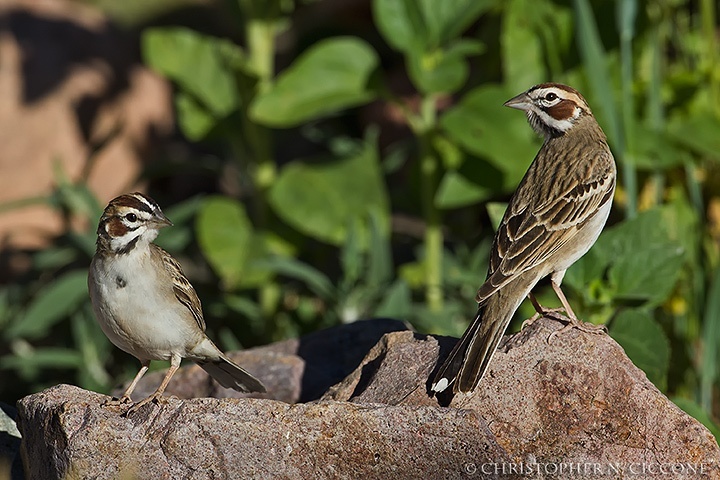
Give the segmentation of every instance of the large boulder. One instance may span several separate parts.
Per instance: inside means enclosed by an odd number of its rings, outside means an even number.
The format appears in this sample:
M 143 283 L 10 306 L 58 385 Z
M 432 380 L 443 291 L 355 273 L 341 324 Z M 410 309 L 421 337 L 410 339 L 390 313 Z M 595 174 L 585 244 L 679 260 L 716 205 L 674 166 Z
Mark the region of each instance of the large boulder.
M 478 389 L 470 395 L 431 397 L 428 393 L 428 379 L 456 340 L 401 331 L 385 334 L 346 378 L 328 389 L 319 401 L 291 404 L 267 398 L 167 398 L 158 405 L 149 404 L 127 417 L 124 407 L 102 406 L 109 397 L 63 384 L 23 399 L 18 403 L 19 428 L 23 436 L 21 449 L 28 478 L 382 478 L 647 478 L 658 475 L 675 478 L 720 478 L 720 448 L 708 430 L 673 404 L 647 380 L 610 337 L 572 330 L 548 342 L 549 334 L 562 326 L 555 320 L 542 319 L 520 333 L 506 337 Z M 362 322 L 337 328 L 332 335 L 318 333 L 306 354 L 316 359 L 313 368 L 303 367 L 299 385 L 312 385 L 316 393 L 341 361 L 323 351 L 359 350 L 343 343 L 366 329 L 377 331 L 377 322 Z M 268 364 L 275 354 L 287 364 L 307 365 L 301 354 L 297 344 L 285 343 L 272 352 L 260 351 Z M 255 372 L 264 380 L 274 366 L 266 365 Z M 275 390 L 271 381 L 270 393 L 285 396 L 295 388 Z M 320 375 L 325 379 L 316 384 L 305 377 Z M 340 333 L 350 327 L 353 335 Z

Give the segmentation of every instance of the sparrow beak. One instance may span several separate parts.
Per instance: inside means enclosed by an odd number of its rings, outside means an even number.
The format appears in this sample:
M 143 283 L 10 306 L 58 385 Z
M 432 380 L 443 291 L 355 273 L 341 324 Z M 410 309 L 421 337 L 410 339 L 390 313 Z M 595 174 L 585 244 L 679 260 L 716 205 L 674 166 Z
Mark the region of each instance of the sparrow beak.
M 152 223 L 158 227 L 159 228 L 173 226 L 173 224 L 162 212 L 158 210 L 152 220 Z
M 521 110 L 526 111 L 530 109 L 532 105 L 532 101 L 526 92 L 520 94 L 505 102 L 504 106 Z

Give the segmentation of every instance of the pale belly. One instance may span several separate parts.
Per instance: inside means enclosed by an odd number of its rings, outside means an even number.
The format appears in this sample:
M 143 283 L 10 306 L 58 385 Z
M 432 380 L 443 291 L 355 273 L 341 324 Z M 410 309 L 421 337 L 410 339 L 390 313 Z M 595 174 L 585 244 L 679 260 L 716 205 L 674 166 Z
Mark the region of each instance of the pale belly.
M 204 334 L 198 327 L 189 310 L 176 299 L 166 278 L 159 278 L 151 267 L 139 269 L 150 274 L 137 276 L 138 263 L 142 264 L 150 260 L 140 257 L 114 263 L 111 269 L 107 263 L 94 259 L 91 267 L 88 284 L 95 314 L 103 331 L 114 345 L 141 360 L 168 360 L 173 356 L 187 357 L 194 347 L 204 338 Z M 165 288 L 158 288 L 158 282 L 163 282 Z

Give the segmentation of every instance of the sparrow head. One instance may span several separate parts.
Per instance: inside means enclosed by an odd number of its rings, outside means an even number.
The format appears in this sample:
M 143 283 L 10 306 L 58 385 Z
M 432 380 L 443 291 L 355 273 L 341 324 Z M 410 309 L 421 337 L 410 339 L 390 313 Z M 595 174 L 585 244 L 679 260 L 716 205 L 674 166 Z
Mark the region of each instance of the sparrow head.
M 539 135 L 543 135 L 546 139 L 563 135 L 568 131 L 583 117 L 592 116 L 592 113 L 586 101 L 578 91 L 568 86 L 555 83 L 545 83 L 534 86 L 527 91 L 505 102 L 505 106 L 525 111 L 529 122 L 532 127 Z
M 122 195 L 110 201 L 106 207 L 100 220 L 97 231 L 98 237 L 98 247 L 120 254 L 129 252 L 140 242 L 147 245 L 156 238 L 161 227 L 172 226 L 172 222 L 165 216 L 156 202 L 145 194 L 137 193 Z

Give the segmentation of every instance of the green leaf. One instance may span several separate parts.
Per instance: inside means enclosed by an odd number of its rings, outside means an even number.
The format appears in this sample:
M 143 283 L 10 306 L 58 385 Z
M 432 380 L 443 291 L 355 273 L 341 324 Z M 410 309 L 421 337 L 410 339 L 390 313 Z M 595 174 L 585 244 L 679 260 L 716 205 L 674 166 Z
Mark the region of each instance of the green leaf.
M 597 250 L 598 259 L 605 259 L 606 265 L 595 265 L 595 271 L 609 267 L 608 278 L 615 298 L 623 300 L 644 300 L 650 305 L 657 305 L 666 300 L 674 287 L 681 273 L 681 268 L 687 257 L 687 253 L 676 233 L 672 220 L 677 215 L 677 207 L 671 205 L 642 212 L 633 219 L 625 221 L 605 231 L 600 237 L 593 248 Z
M 370 240 L 368 252 L 369 260 L 369 264 L 367 269 L 366 284 L 371 287 L 382 288 L 391 280 L 392 276 L 393 265 L 390 241 L 387 228 L 384 224 L 386 218 L 382 217 L 377 211 L 370 211 L 370 224 L 369 228 L 370 234 Z
M 481 202 L 488 199 L 498 191 L 502 181 L 502 173 L 497 168 L 481 159 L 473 158 L 466 159 L 457 171 L 449 171 L 443 177 L 436 193 L 435 202 L 438 208 L 448 209 L 461 207 Z
M 539 148 L 539 143 L 523 114 L 503 106 L 504 101 L 514 95 L 501 87 L 492 85 L 486 85 L 472 90 L 456 105 L 447 111 L 439 121 L 447 136 L 469 151 L 489 161 L 496 169 L 504 174 L 503 183 L 498 187 L 508 191 L 515 188 L 527 169 Z
M 398 278 L 388 289 L 377 307 L 373 313 L 373 317 L 380 317 L 397 318 L 401 319 L 410 317 L 412 314 L 412 298 L 410 289 L 406 282 Z
M 181 91 L 176 93 L 175 98 L 175 105 L 178 117 L 178 123 L 184 134 L 189 140 L 198 141 L 204 139 L 217 123 L 217 119 L 191 95 Z
M 507 203 L 501 202 L 491 202 L 486 205 L 486 209 L 492 225 L 495 233 L 499 227 L 508 205 Z
M 373 14 L 375 22 L 380 32 L 388 43 L 396 49 L 404 52 L 417 51 L 423 51 L 437 47 L 458 36 L 477 20 L 481 13 L 491 8 L 498 2 L 494 0 L 445 0 L 441 1 L 431 0 L 373 0 Z
M 24 377 L 31 377 L 41 369 L 61 369 L 66 368 L 70 369 L 79 367 L 82 363 L 83 359 L 78 350 L 58 347 L 43 347 L 33 350 L 31 355 L 11 355 L 5 356 L 0 359 L 0 368 L 18 370 L 22 371 Z
M 645 310 L 627 310 L 620 313 L 613 321 L 609 333 L 623 348 L 633 363 L 645 372 L 648 377 L 663 392 L 666 388 L 670 354 L 670 344 L 664 332 L 658 323 Z
M 535 30 L 539 14 L 543 11 L 542 0 L 512 0 L 505 3 L 505 12 L 502 18 L 503 22 L 501 47 L 505 84 L 519 92 L 527 89 L 534 85 L 543 81 L 546 77 L 541 41 L 540 37 Z
M 625 256 L 611 266 L 609 273 L 609 281 L 615 288 L 615 297 L 624 300 L 645 300 L 648 305 L 658 305 L 664 302 L 672 291 L 681 273 L 681 268 L 684 263 L 684 251 L 681 247 L 674 245 L 638 249 L 634 254 Z
M 383 176 L 379 164 L 374 146 L 367 144 L 356 155 L 323 162 L 295 161 L 285 166 L 280 173 L 278 179 L 270 191 L 270 202 L 274 210 L 284 221 L 298 230 L 314 238 L 340 246 L 345 241 L 348 231 L 348 222 L 354 218 L 363 217 L 373 210 L 382 218 L 383 228 L 387 231 L 389 223 L 388 200 Z
M 199 196 L 195 196 L 164 210 L 165 214 L 170 218 L 174 225 L 173 228 L 163 229 L 160 235 L 155 242 L 164 249 L 172 252 L 176 252 L 184 250 L 192 240 L 193 235 L 192 228 L 192 221 L 202 205 L 202 201 Z
M 159 27 L 145 30 L 142 39 L 142 48 L 145 61 L 154 69 L 174 81 L 198 102 L 217 118 L 226 116 L 240 105 L 235 76 L 243 62 L 243 54 L 241 49 L 230 41 L 205 35 L 184 27 Z
M 280 74 L 275 84 L 268 90 L 259 94 L 251 104 L 249 114 L 255 122 L 274 127 L 291 127 L 336 111 L 366 103 L 373 99 L 375 94 L 368 86 L 370 76 L 379 64 L 377 54 L 368 44 L 358 38 L 348 37 L 338 37 L 321 41 L 309 48 L 286 70 Z
M 320 271 L 311 266 L 293 258 L 287 257 L 270 257 L 260 260 L 254 261 L 257 267 L 269 270 L 276 274 L 285 276 L 299 280 L 306 284 L 316 295 L 326 299 L 331 299 L 334 295 L 334 290 L 332 282 Z
M 651 171 L 655 171 L 672 168 L 683 165 L 691 159 L 688 151 L 678 147 L 676 143 L 668 136 L 666 132 L 657 131 L 647 127 L 638 122 L 634 127 L 634 147 L 636 151 L 634 158 L 634 165 L 639 168 Z
M 577 40 L 580 52 L 587 74 L 588 82 L 597 100 L 597 110 L 602 113 L 606 125 L 605 129 L 610 142 L 618 147 L 620 153 L 625 151 L 625 143 L 622 132 L 619 113 L 616 106 L 604 49 L 589 0 L 574 0 Z
M 234 287 L 240 284 L 248 256 L 250 245 L 253 239 L 253 229 L 242 204 L 232 199 L 218 196 L 205 198 L 200 209 L 196 222 L 196 226 L 199 246 L 210 264 L 228 287 Z
M 466 41 L 456 42 L 446 49 L 438 48 L 421 52 L 413 52 L 408 55 L 408 69 L 410 77 L 419 90 L 425 93 L 453 93 L 462 87 L 467 80 L 468 72 L 468 67 L 465 57 L 469 55 L 481 53 L 482 49 L 479 42 Z
M 9 326 L 5 333 L 5 339 L 25 338 L 30 339 L 39 338 L 48 334 L 50 328 L 60 321 L 68 317 L 78 306 L 81 302 L 88 299 L 87 280 L 87 272 L 83 270 L 76 270 L 67 273 L 58 278 L 40 291 L 35 297 L 21 316 Z
M 710 112 L 700 112 L 689 116 L 683 115 L 675 115 L 671 120 L 669 126 L 669 130 L 673 138 L 682 144 L 700 154 L 716 160 L 720 160 L 720 134 L 720 118 Z

